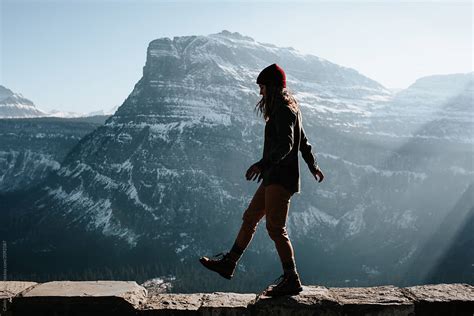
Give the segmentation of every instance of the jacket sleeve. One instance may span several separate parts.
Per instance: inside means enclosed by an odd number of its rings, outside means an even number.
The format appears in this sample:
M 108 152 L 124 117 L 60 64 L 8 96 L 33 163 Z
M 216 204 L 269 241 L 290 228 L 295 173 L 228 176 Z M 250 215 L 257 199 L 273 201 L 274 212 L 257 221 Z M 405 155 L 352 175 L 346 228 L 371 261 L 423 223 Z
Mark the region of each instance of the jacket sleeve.
M 269 155 L 270 163 L 275 164 L 279 163 L 282 159 L 286 157 L 291 150 L 294 144 L 294 127 L 296 119 L 296 115 L 286 106 L 278 106 L 275 110 L 275 112 L 272 119 L 274 119 L 275 133 L 276 140 L 275 145 Z
M 302 123 L 301 124 L 301 129 L 300 146 L 300 150 L 302 154 L 302 156 L 311 172 L 312 173 L 314 174 L 319 167 L 316 160 L 315 155 L 313 155 L 312 151 L 312 147 L 307 138 Z

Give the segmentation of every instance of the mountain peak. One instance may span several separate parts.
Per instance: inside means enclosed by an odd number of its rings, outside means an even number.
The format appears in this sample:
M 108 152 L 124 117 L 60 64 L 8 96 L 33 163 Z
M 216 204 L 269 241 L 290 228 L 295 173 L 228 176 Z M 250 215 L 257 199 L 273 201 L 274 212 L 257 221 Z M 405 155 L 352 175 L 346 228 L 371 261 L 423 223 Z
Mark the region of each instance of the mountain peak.
M 349 87 L 367 85 L 379 92 L 384 89 L 381 85 L 352 69 L 343 67 L 325 60 L 314 55 L 305 55 L 291 47 L 279 47 L 273 44 L 257 42 L 252 38 L 239 33 L 224 30 L 219 33 L 207 35 L 182 36 L 170 38 L 161 38 L 151 41 L 148 47 L 147 60 L 144 70 L 144 81 L 159 83 L 166 79 L 178 82 L 189 82 L 203 86 L 234 83 L 236 78 L 239 85 L 251 87 L 259 70 L 273 63 L 278 63 L 282 65 L 289 75 L 293 76 L 292 81 L 298 81 L 306 84 L 312 82 L 325 89 L 344 86 Z
M 238 32 L 231 32 L 227 30 L 223 30 L 223 31 L 214 34 L 210 34 L 211 37 L 224 37 L 236 40 L 241 40 L 254 42 L 256 41 L 252 38 L 248 36 L 245 36 L 241 34 Z
M 419 78 L 412 84 L 409 88 L 428 85 L 431 86 L 434 84 L 448 85 L 447 84 L 454 86 L 464 86 L 468 84 L 474 80 L 474 72 L 467 72 L 469 73 L 464 73 L 442 74 L 430 75 Z
M 463 94 L 467 95 L 471 94 L 474 84 L 474 75 L 473 71 L 468 73 L 440 74 L 422 77 L 418 79 L 406 89 L 398 93 L 396 98 L 397 102 L 402 98 L 404 104 L 416 105 L 418 106 L 428 100 L 431 109 L 433 100 L 437 100 L 436 103 L 441 106 L 451 98 Z M 422 99 L 418 96 L 423 95 Z
M 19 93 L 15 93 L 9 89 L 3 86 L 0 86 L 0 118 L 6 118 L 29 117 L 33 117 L 44 116 L 45 113 L 35 107 L 34 103 L 28 99 L 24 97 Z
M 12 96 L 14 93 L 9 89 L 1 85 L 0 86 L 0 101 L 1 101 L 7 98 Z

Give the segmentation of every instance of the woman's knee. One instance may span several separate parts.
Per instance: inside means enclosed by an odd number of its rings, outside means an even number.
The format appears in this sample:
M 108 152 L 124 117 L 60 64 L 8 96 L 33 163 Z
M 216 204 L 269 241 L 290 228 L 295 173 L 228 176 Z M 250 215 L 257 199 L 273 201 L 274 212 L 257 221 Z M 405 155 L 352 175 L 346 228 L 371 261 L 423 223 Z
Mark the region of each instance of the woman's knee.
M 251 230 L 255 231 L 257 226 L 260 219 L 257 215 L 247 211 L 243 214 L 242 218 L 243 222 L 242 225 Z
M 273 222 L 267 220 L 266 224 L 266 228 L 269 235 L 272 240 L 276 240 L 281 239 L 288 240 L 288 236 L 286 226 L 284 225 L 276 225 L 272 223 Z

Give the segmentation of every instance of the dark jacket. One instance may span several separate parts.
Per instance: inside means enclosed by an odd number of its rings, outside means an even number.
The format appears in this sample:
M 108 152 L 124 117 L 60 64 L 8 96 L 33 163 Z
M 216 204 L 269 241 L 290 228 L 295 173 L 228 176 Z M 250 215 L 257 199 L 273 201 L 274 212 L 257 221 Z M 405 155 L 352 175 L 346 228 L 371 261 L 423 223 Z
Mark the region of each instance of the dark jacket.
M 312 152 L 312 147 L 307 138 L 302 123 L 302 119 L 300 111 L 294 113 L 287 105 L 280 101 L 275 103 L 274 108 L 265 126 L 265 137 L 264 141 L 263 158 L 256 164 L 261 168 L 264 186 L 271 184 L 280 184 L 293 194 L 300 191 L 299 165 L 298 160 L 298 152 L 301 151 L 302 156 L 312 173 L 316 171 L 318 167 L 315 157 Z

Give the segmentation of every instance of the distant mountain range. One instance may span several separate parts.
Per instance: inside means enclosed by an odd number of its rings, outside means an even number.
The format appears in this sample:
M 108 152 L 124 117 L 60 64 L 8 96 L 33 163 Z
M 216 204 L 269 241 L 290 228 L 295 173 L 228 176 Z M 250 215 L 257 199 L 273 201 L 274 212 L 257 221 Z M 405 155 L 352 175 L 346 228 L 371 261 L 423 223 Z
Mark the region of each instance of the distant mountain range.
M 259 99 L 256 78 L 261 69 L 277 61 L 287 72 L 288 85 L 300 102 L 305 128 L 326 176 L 324 183 L 316 184 L 303 162 L 301 168 L 302 193 L 294 196 L 288 220 L 288 230 L 294 244 L 297 262 L 305 282 L 332 285 L 365 285 L 387 283 L 403 285 L 430 281 L 429 274 L 416 273 L 417 269 L 424 269 L 419 260 L 432 240 L 438 240 L 437 227 L 454 230 L 456 225 L 443 224 L 452 212 L 471 217 L 470 200 L 465 198 L 472 188 L 473 163 L 473 73 L 422 77 L 410 87 L 395 94 L 357 71 L 296 50 L 257 42 L 238 33 L 224 32 L 207 36 L 189 36 L 156 39 L 149 44 L 143 74 L 128 97 L 113 115 L 78 141 L 51 172 L 29 190 L 6 193 L 0 196 L 0 220 L 8 224 L 0 231 L 9 243 L 11 274 L 21 276 L 30 273 L 47 276 L 66 269 L 72 271 L 102 266 L 110 268 L 157 262 L 165 273 L 180 274 L 177 267 L 183 266 L 190 280 L 186 289 L 202 290 L 202 278 L 213 278 L 200 269 L 197 256 L 213 254 L 230 248 L 240 225 L 242 215 L 257 185 L 245 181 L 243 174 L 249 165 L 261 158 L 264 121 L 255 115 L 254 106 Z M 255 290 L 255 282 L 279 273 L 280 268 L 273 243 L 262 224 L 240 264 L 240 280 L 230 284 L 215 283 L 206 290 Z M 457 270 L 445 274 L 442 281 L 454 280 L 462 270 L 466 282 L 474 282 L 471 274 L 473 257 L 458 259 Z M 444 253 L 461 253 L 456 245 L 448 244 Z M 429 262 L 432 271 L 441 268 L 432 261 L 444 257 L 439 254 Z M 2 186 L 7 187 L 11 178 L 6 177 Z
M 69 118 L 95 116 L 111 115 L 117 110 L 118 106 L 106 111 L 103 110 L 91 112 L 86 114 L 82 113 L 70 112 L 55 110 L 48 111 L 48 112 L 38 109 L 32 101 L 22 96 L 22 94 L 13 92 L 9 89 L 1 85 L 0 86 L 0 119 L 5 118 L 24 118 L 47 117 L 58 117 Z

